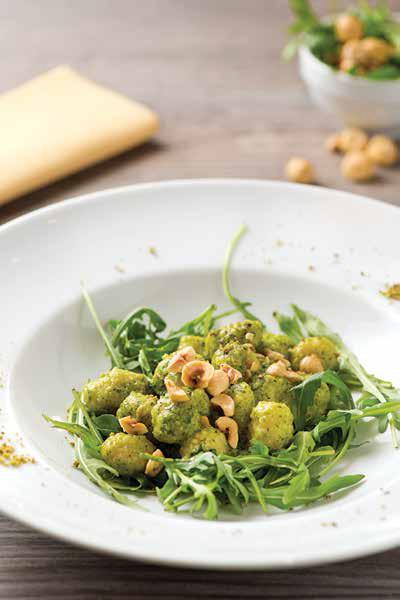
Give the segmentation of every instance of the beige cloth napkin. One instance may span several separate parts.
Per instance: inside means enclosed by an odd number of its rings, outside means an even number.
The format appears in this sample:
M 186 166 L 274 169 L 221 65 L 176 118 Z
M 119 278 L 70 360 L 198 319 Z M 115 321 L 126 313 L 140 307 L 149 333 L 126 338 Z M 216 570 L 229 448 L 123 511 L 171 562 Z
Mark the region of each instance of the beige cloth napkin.
M 0 96 L 0 204 L 122 152 L 143 142 L 158 129 L 158 117 L 146 107 L 83 77 L 67 66 L 59 66 Z

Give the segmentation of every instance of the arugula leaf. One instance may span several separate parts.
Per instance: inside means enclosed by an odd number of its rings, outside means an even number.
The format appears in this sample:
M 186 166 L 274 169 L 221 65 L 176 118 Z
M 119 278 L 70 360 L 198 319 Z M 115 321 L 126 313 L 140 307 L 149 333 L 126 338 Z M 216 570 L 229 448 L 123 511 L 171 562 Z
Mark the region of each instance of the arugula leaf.
M 246 319 L 262 321 L 247 309 L 250 303 L 241 301 L 233 295 L 230 288 L 229 275 L 232 256 L 235 249 L 241 238 L 246 233 L 246 226 L 241 225 L 228 245 L 225 255 L 222 273 L 222 284 L 224 293 L 227 298 L 236 309 L 241 312 Z M 263 326 L 265 328 L 264 323 Z
M 115 415 L 109 414 L 104 414 L 92 417 L 93 422 L 97 428 L 99 432 L 104 436 L 102 437 L 107 437 L 111 433 L 117 433 L 122 431 L 118 420 Z
M 123 362 L 119 353 L 117 349 L 113 345 L 110 341 L 102 325 L 95 309 L 92 301 L 88 293 L 82 283 L 81 289 L 83 298 L 92 317 L 96 327 L 100 335 L 104 342 L 108 352 L 111 358 L 113 366 L 116 366 L 122 368 Z
M 327 494 L 352 486 L 362 480 L 362 475 L 340 477 L 336 475 L 321 483 L 317 476 L 337 459 L 333 448 L 325 446 L 315 449 L 315 441 L 310 432 L 299 432 L 295 437 L 291 446 L 287 449 L 270 454 L 269 450 L 260 442 L 256 442 L 251 445 L 249 454 L 235 456 L 227 455 L 216 456 L 211 452 L 202 453 L 186 460 L 159 457 L 155 459 L 164 465 L 168 480 L 156 493 L 168 511 L 189 510 L 192 514 L 208 519 L 217 519 L 220 507 L 230 508 L 238 514 L 251 502 L 257 502 L 266 511 L 268 503 L 283 510 L 307 504 L 322 498 Z
M 100 458 L 93 458 L 90 454 L 90 448 L 82 438 L 78 437 L 75 443 L 75 452 L 79 467 L 91 481 L 97 485 L 106 493 L 119 503 L 144 509 L 136 501 L 127 497 L 112 485 L 112 481 L 105 478 L 104 476 L 106 473 L 114 477 L 119 478 L 119 473 L 101 459 L 101 455 L 99 454 Z M 71 415 L 75 422 L 70 425 L 76 424 L 81 427 L 85 428 L 85 417 L 81 407 L 78 407 L 77 410 L 72 412 Z
M 285 505 L 289 506 L 293 504 L 299 496 L 309 488 L 310 482 L 310 476 L 309 472 L 304 463 L 303 463 L 299 469 L 298 473 L 290 479 L 285 491 L 284 492 L 282 497 L 282 501 Z
M 317 443 L 320 443 L 324 437 L 333 430 L 339 429 L 343 438 L 345 437 L 349 429 L 351 418 L 351 411 L 346 411 L 335 410 L 329 411 L 328 415 L 315 426 L 312 431 L 313 437 Z
M 81 439 L 88 451 L 90 451 L 91 456 L 100 457 L 100 453 L 99 450 L 100 446 L 97 439 L 88 428 L 83 426 L 76 423 L 71 423 L 53 419 L 43 414 L 43 418 L 55 428 L 62 429 L 66 431 L 72 435 L 79 437 Z
M 354 407 L 351 393 L 349 389 L 341 379 L 331 370 L 329 370 L 312 375 L 296 386 L 291 389 L 295 395 L 295 401 L 291 404 L 292 411 L 294 415 L 294 419 L 296 430 L 303 430 L 305 426 L 307 410 L 313 403 L 315 394 L 323 382 L 335 387 L 343 404 L 346 408 L 350 408 Z
M 293 33 L 297 33 L 311 29 L 319 24 L 319 20 L 313 11 L 310 4 L 309 0 L 289 0 L 289 6 L 295 18 L 294 23 L 290 27 L 290 31 Z
M 298 343 L 305 337 L 304 332 L 298 321 L 293 317 L 288 316 L 281 313 L 277 311 L 273 312 L 273 316 L 276 320 L 282 332 L 290 338 L 294 344 Z
M 312 314 L 299 308 L 298 306 L 292 305 L 295 320 L 298 322 L 300 328 L 305 331 L 307 336 L 324 336 L 331 340 L 336 346 L 339 352 L 340 372 L 344 371 L 352 374 L 353 378 L 358 381 L 362 390 L 369 393 L 383 403 L 390 400 L 390 394 L 399 393 L 389 382 L 383 382 L 374 376 L 369 374 L 360 363 L 357 358 L 346 345 L 340 336 L 328 328 L 319 318 Z M 392 438 L 394 447 L 398 447 L 397 437 L 395 433 L 395 421 L 392 414 L 389 418 L 389 424 L 391 428 Z
M 299 493 L 298 497 L 291 503 L 290 508 L 309 504 L 334 493 L 356 485 L 366 477 L 362 474 L 341 476 L 338 474 L 334 474 L 333 476 L 321 483 L 310 487 L 306 490 Z
M 335 33 L 334 28 L 331 24 L 320 21 L 312 9 L 308 0 L 289 0 L 289 6 L 293 14 L 295 19 L 289 28 L 289 32 L 292 38 L 285 47 L 283 51 L 283 56 L 284 60 L 290 60 L 293 56 L 299 46 L 303 45 L 307 46 L 314 55 L 330 65 L 336 58 L 339 46 Z
M 368 72 L 365 75 L 368 79 L 380 81 L 383 80 L 391 80 L 400 78 L 400 66 L 392 63 L 387 63 Z

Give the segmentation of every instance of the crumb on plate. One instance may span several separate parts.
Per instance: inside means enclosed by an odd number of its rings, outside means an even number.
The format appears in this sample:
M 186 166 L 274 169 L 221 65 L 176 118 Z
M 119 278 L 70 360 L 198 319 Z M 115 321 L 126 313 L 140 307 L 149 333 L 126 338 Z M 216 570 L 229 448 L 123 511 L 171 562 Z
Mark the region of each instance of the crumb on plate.
M 381 294 L 386 297 L 393 300 L 400 300 L 400 283 L 397 283 L 387 287 L 385 290 L 381 290 Z

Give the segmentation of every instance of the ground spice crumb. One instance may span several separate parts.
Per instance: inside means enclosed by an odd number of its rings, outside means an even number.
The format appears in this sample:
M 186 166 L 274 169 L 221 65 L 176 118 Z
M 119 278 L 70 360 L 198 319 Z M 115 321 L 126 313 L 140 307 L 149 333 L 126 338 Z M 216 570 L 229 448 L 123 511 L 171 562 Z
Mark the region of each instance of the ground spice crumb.
M 326 527 L 331 527 L 336 528 L 338 527 L 338 523 L 334 521 L 330 522 L 323 522 L 322 521 L 321 526 Z
M 309 264 L 308 269 L 310 272 L 315 272 L 316 270 L 315 266 L 311 265 L 310 266 Z
M 73 467 L 77 469 L 78 469 L 80 465 L 78 460 L 74 460 L 72 464 Z
M 158 256 L 157 250 L 154 246 L 150 246 L 148 249 L 148 251 L 151 255 L 156 256 Z
M 18 454 L 16 450 L 9 440 L 6 440 L 4 432 L 0 432 L 0 466 L 11 467 L 18 467 L 24 464 L 32 464 L 36 462 L 34 458 L 27 455 L 22 454 Z
M 400 283 L 397 283 L 387 287 L 386 289 L 381 291 L 380 293 L 384 296 L 390 299 L 400 301 Z

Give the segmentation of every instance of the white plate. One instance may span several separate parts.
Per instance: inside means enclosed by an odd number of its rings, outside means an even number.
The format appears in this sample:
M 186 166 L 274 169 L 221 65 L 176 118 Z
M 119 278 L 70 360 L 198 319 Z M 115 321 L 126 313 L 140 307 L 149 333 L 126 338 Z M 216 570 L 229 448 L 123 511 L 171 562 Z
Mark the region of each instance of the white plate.
M 206 522 L 164 512 L 153 497 L 144 501 L 148 512 L 124 507 L 107 498 L 72 466 L 72 451 L 62 433 L 51 429 L 42 419 L 42 413 L 62 416 L 70 399 L 69 390 L 108 366 L 102 345 L 80 300 L 80 281 L 86 281 L 102 319 L 121 316 L 135 305 L 155 306 L 173 326 L 191 317 L 212 301 L 226 306 L 221 290 L 219 269 L 226 244 L 239 224 L 246 223 L 250 231 L 236 252 L 232 279 L 236 295 L 254 302 L 254 311 L 270 323 L 273 309 L 285 309 L 291 301 L 317 313 L 344 336 L 369 369 L 400 384 L 398 346 L 400 327 L 400 304 L 390 303 L 378 293 L 386 282 L 399 277 L 398 242 L 400 211 L 392 206 L 336 191 L 271 182 L 232 180 L 206 180 L 149 184 L 102 192 L 41 209 L 2 227 L 0 231 L 0 323 L 3 370 L 9 374 L 3 396 L 1 419 L 9 431 L 15 422 L 31 452 L 38 458 L 38 464 L 17 469 L 0 469 L 0 508 L 9 515 L 50 534 L 92 548 L 134 558 L 177 565 L 233 569 L 291 567 L 350 558 L 393 547 L 400 542 L 400 495 L 399 452 L 392 449 L 388 435 L 375 438 L 372 443 L 349 453 L 342 471 L 367 474 L 366 482 L 350 492 L 305 510 L 265 516 L 251 509 L 240 518 Z M 157 248 L 157 257 L 148 251 L 151 245 Z

